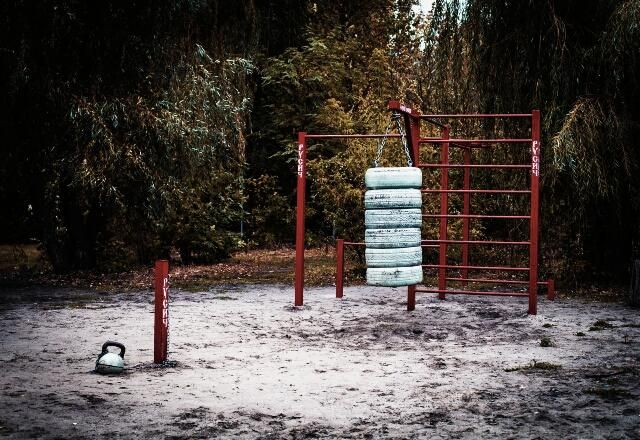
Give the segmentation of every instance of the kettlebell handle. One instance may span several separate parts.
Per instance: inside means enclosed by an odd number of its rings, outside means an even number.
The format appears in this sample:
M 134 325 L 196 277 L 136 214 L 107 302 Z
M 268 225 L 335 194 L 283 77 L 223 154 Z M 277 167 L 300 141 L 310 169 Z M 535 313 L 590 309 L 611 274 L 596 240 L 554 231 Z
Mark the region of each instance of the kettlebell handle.
M 102 353 L 103 355 L 107 353 L 108 351 L 108 347 L 112 346 L 120 349 L 120 354 L 119 352 L 120 357 L 124 358 L 125 350 L 125 346 L 122 344 L 118 342 L 112 341 L 108 341 L 103 344 L 102 349 Z

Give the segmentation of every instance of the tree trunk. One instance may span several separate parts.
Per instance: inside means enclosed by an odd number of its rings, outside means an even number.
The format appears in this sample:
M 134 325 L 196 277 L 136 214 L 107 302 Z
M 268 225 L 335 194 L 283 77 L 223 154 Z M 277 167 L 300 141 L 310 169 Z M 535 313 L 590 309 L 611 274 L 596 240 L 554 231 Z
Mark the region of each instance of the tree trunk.
M 640 260 L 633 260 L 632 264 L 631 273 L 631 283 L 628 295 L 628 301 L 629 305 L 636 307 L 640 307 Z

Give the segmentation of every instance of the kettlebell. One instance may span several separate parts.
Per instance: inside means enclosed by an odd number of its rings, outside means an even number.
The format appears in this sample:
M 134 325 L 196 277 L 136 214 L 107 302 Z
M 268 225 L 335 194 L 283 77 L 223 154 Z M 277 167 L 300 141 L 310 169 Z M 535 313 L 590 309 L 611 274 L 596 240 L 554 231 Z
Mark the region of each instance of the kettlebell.
M 124 362 L 125 346 L 119 342 L 107 341 L 102 345 L 102 352 L 97 359 L 96 364 L 95 371 L 101 374 L 120 374 L 124 369 Z M 120 349 L 120 353 L 111 352 L 107 349 L 112 346 Z

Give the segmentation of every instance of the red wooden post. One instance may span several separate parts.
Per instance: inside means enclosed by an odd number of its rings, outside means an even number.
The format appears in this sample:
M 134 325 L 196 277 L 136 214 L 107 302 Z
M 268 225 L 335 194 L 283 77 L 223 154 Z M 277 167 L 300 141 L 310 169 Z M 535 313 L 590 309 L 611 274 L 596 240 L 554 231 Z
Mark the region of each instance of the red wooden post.
M 445 190 L 440 195 L 440 212 L 441 216 L 440 221 L 439 239 L 441 240 L 439 248 L 439 271 L 438 281 L 439 299 L 445 299 L 446 281 L 447 247 L 447 225 L 448 203 L 448 193 L 445 191 L 448 190 L 448 167 L 444 166 L 440 168 L 441 172 L 441 190 Z M 449 143 L 445 142 L 441 144 L 441 150 L 440 161 L 441 165 L 448 165 L 449 161 Z M 442 139 L 449 139 L 450 136 L 449 127 L 447 126 L 442 129 Z
M 463 239 L 464 243 L 462 245 L 462 266 L 469 266 L 469 247 L 468 243 L 469 239 L 469 228 L 470 218 L 465 216 L 470 215 L 470 201 L 471 193 L 466 191 L 463 195 L 463 220 Z M 470 188 L 470 167 L 466 166 L 463 170 L 463 188 L 468 191 Z M 471 165 L 471 147 L 464 149 L 463 156 L 464 154 L 464 165 Z M 468 278 L 468 269 L 462 269 L 461 274 L 464 279 Z M 467 285 L 466 280 L 463 285 Z
M 306 180 L 306 133 L 301 131 L 298 135 L 298 151 L 297 174 L 297 206 L 296 229 L 296 250 L 295 273 L 295 298 L 294 302 L 295 306 L 303 306 L 304 274 L 305 219 L 305 202 Z
M 540 165 L 540 138 L 540 110 L 532 110 L 532 123 L 531 134 L 532 138 L 531 155 L 531 201 L 530 225 L 529 284 L 529 306 L 528 313 L 533 315 L 537 314 L 537 288 L 538 266 L 538 231 L 539 225 L 538 221 L 539 211 L 539 187 Z
M 408 285 L 407 298 L 407 311 L 411 311 L 415 310 L 416 298 L 416 285 L 410 285 L 409 287 Z
M 336 298 L 343 298 L 344 267 L 344 239 L 336 239 L 336 277 L 335 281 L 336 287 Z
M 158 260 L 155 264 L 155 304 L 154 327 L 154 363 L 161 363 L 167 360 L 169 323 L 168 306 L 168 289 L 169 285 L 168 278 L 168 260 Z

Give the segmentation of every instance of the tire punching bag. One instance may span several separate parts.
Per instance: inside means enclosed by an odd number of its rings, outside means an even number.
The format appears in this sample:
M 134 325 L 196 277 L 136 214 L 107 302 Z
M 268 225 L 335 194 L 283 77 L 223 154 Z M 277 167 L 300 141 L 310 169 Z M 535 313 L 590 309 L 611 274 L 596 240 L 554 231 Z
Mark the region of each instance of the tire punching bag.
M 398 128 L 402 136 L 403 145 L 408 159 L 408 167 L 377 167 L 384 145 L 384 140 L 380 144 L 373 168 L 368 169 L 365 175 L 365 182 L 367 190 L 365 194 L 365 253 L 367 268 L 367 284 L 372 285 L 393 287 L 413 285 L 423 282 L 421 235 L 422 214 L 421 216 L 422 198 L 420 189 L 422 185 L 422 173 L 420 169 L 412 166 L 404 134 L 398 118 L 394 118 L 398 124 Z

